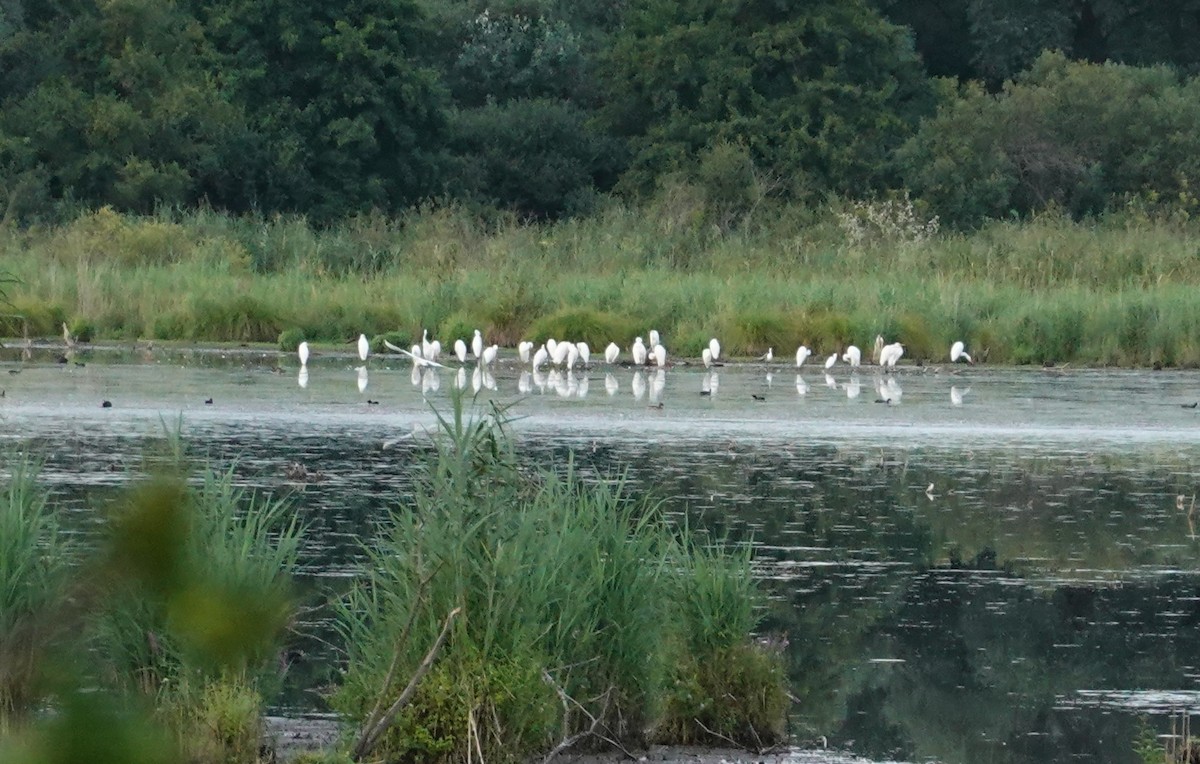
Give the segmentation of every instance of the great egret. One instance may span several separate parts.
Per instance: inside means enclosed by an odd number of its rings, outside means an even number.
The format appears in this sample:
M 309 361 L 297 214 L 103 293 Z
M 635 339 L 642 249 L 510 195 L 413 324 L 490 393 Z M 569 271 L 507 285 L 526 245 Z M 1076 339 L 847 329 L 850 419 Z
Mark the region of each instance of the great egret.
M 465 342 L 460 338 L 455 341 L 454 346 L 454 352 L 460 363 L 460 364 L 465 363 L 467 355 L 467 347 Z
M 529 363 L 533 346 L 533 343 L 529 341 L 521 341 L 518 346 L 518 352 L 520 361 L 523 365 Z
M 536 371 L 547 362 L 549 355 L 545 345 L 541 345 L 533 357 L 532 364 L 534 370 Z
M 553 348 L 548 347 L 550 354 L 551 361 L 554 366 L 561 366 L 566 361 L 573 346 L 571 343 L 566 342 L 556 343 Z
M 358 354 L 361 360 L 365 362 L 370 351 L 370 344 L 364 333 L 359 335 L 358 342 Z
M 566 361 L 568 371 L 572 370 L 579 359 L 580 355 L 577 343 L 566 343 L 568 347 Z
M 385 339 L 384 344 L 388 349 L 408 356 L 412 358 L 415 366 L 445 368 L 443 365 L 432 360 L 424 358 L 421 354 L 421 349 L 419 345 L 414 345 L 411 351 L 401 348 L 392 344 Z
M 482 335 L 479 329 L 474 330 L 474 335 L 471 346 L 474 355 L 477 361 L 481 357 L 484 347 Z
M 842 360 L 847 363 L 852 367 L 856 367 L 860 366 L 861 360 L 861 350 L 857 347 L 853 345 L 849 345 L 842 356 Z
M 759 357 L 759 359 L 768 363 L 772 362 L 773 358 L 773 347 L 769 347 L 766 353 Z
M 967 363 L 973 363 L 970 355 L 965 352 L 965 344 L 961 341 L 957 341 L 953 343 L 950 352 L 950 359 L 952 363 L 957 361 L 961 358 L 965 359 Z
M 634 364 L 640 366 L 645 365 L 647 358 L 647 349 L 640 336 L 635 339 L 635 342 L 631 349 L 631 353 Z
M 665 366 L 667 356 L 667 352 L 662 344 L 655 344 L 653 350 L 654 358 L 657 366 L 661 369 Z
M 587 366 L 590 360 L 590 348 L 586 342 L 579 342 L 575 344 L 580 358 L 584 366 Z
M 661 343 L 659 332 L 657 330 L 651 329 L 648 337 L 649 341 L 648 346 L 652 348 Z
M 873 345 L 872 359 L 878 364 L 882 365 L 881 354 L 885 344 L 884 338 L 880 335 L 877 335 Z
M 824 364 L 824 368 L 827 370 L 833 367 L 837 361 L 838 357 L 836 353 L 834 353 L 827 358 Z
M 548 338 L 545 343 L 547 351 L 552 359 L 554 357 L 559 344 L 557 340 L 553 338 Z
M 432 360 L 436 360 L 431 350 L 432 343 L 428 340 L 428 329 L 424 329 L 421 342 L 422 356 L 425 358 Z
M 298 356 L 302 367 L 305 367 L 310 354 L 308 342 L 304 341 L 298 345 Z
M 797 368 L 801 367 L 805 361 L 811 354 L 811 350 L 802 344 L 796 351 L 795 360 L 795 364 Z
M 605 360 L 607 364 L 613 364 L 617 361 L 620 352 L 619 347 L 616 343 L 610 342 L 605 351 Z
M 894 369 L 896 364 L 903 355 L 904 349 L 901 343 L 896 342 L 882 347 L 879 357 L 879 361 L 880 365 L 890 369 Z
M 439 340 L 434 340 L 429 343 L 429 349 L 424 354 L 426 358 L 433 361 L 437 361 L 440 356 L 441 350 L 441 344 Z
M 709 348 L 705 347 L 702 351 L 702 362 L 706 369 L 711 368 L 713 364 L 712 353 Z
M 719 341 L 715 337 L 709 340 L 709 348 L 712 354 L 713 362 L 719 360 L 721 348 Z
M 482 359 L 483 364 L 487 366 L 491 365 L 496 359 L 498 354 L 498 345 L 494 344 L 484 349 Z

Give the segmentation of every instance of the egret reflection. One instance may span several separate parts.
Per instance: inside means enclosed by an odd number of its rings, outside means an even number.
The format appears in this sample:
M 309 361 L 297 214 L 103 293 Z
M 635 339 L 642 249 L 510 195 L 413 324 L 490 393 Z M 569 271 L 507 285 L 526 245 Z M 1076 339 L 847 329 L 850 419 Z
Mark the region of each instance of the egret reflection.
M 368 372 L 366 366 L 360 366 L 356 368 L 357 376 L 357 388 L 360 393 L 364 392 L 368 385 Z
M 652 375 L 650 386 L 650 402 L 655 404 L 661 402 L 662 395 L 665 389 L 666 373 L 661 367 Z
M 532 374 L 527 370 L 523 370 L 518 379 L 518 392 L 523 395 L 527 395 L 531 393 L 533 388 Z
M 631 384 L 633 396 L 636 401 L 640 401 L 645 397 L 647 389 L 645 375 L 640 369 L 634 372 Z
M 830 374 L 826 373 L 825 375 L 825 383 L 828 388 L 836 390 L 837 388 L 837 383 L 834 377 Z
M 619 382 L 616 376 L 611 373 L 606 373 L 605 378 L 605 388 L 607 395 L 611 397 L 616 395 L 619 391 Z
M 298 373 L 297 382 L 300 388 L 307 388 L 309 376 L 308 371 L 306 367 L 302 367 Z
M 861 392 L 861 383 L 858 375 L 852 375 L 851 379 L 845 386 L 847 398 L 852 400 L 858 398 Z
M 959 406 L 963 405 L 965 395 L 970 391 L 969 387 L 965 389 L 960 389 L 956 386 L 951 386 L 950 393 L 951 404 L 954 406 Z
M 468 383 L 468 376 L 465 366 L 460 366 L 456 373 L 454 387 L 458 390 L 465 390 Z M 464 344 L 464 356 L 465 354 L 465 342 Z
M 795 380 L 795 385 L 796 391 L 799 396 L 805 396 L 809 390 L 809 386 L 801 375 L 797 373 Z

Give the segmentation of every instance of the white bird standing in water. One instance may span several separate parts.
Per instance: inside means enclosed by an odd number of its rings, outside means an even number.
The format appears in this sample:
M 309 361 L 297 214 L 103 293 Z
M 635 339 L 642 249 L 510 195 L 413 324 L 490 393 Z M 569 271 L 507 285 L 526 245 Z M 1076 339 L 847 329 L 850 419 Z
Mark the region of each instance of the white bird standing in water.
M 950 352 L 950 359 L 952 363 L 957 361 L 961 358 L 965 359 L 967 363 L 973 363 L 970 355 L 965 352 L 965 344 L 961 341 L 957 341 L 953 343 Z
M 835 364 L 838 358 L 836 352 L 827 358 L 823 367 L 827 370 L 832 368 Z
M 421 354 L 421 346 L 413 344 L 411 351 L 399 347 L 394 345 L 385 339 L 384 344 L 387 349 L 412 357 L 414 368 L 419 367 L 429 367 L 446 368 L 441 364 L 431 359 L 424 358 Z
M 455 341 L 454 346 L 454 352 L 460 363 L 460 364 L 465 363 L 467 354 L 467 347 L 465 342 L 460 338 Z
M 616 362 L 619 356 L 619 347 L 616 343 L 610 342 L 605 351 L 605 362 L 610 365 Z
M 498 345 L 494 344 L 484 349 L 482 357 L 482 362 L 484 366 L 490 366 L 496 360 L 498 353 Z
M 880 335 L 877 335 L 873 346 L 872 359 L 878 364 L 882 365 L 882 361 L 881 354 L 885 344 L 884 338 Z
M 667 355 L 665 348 L 662 344 L 655 344 L 653 350 L 654 357 L 656 364 L 660 369 L 665 366 Z
M 590 348 L 586 342 L 579 342 L 575 344 L 578 351 L 579 358 L 585 367 L 589 364 L 590 358 Z
M 425 358 L 432 360 L 436 360 L 433 352 L 432 351 L 432 344 L 428 338 L 428 330 L 424 328 L 421 342 L 422 356 Z
M 635 342 L 631 349 L 631 353 L 634 364 L 640 366 L 645 364 L 647 359 L 647 349 L 643 342 L 641 336 L 635 338 Z
M 880 365 L 890 369 L 894 369 L 896 364 L 903 355 L 904 349 L 901 343 L 897 342 L 885 346 L 881 349 L 880 356 Z
M 658 330 L 653 329 L 649 331 L 648 340 L 649 338 L 648 346 L 652 348 L 662 343 Z
M 521 341 L 518 346 L 518 351 L 520 362 L 523 364 L 529 363 L 533 346 L 533 343 L 529 341 Z
M 860 366 L 861 360 L 861 350 L 857 347 L 853 345 L 849 345 L 841 359 L 852 367 L 856 367 Z
M 711 368 L 713 364 L 712 352 L 709 348 L 705 347 L 702 351 L 702 361 L 706 369 Z
M 482 335 L 480 330 L 476 329 L 474 332 L 474 336 L 472 340 L 472 351 L 477 361 L 481 358 L 484 347 Z
M 303 340 L 298 347 L 298 356 L 302 367 L 306 367 L 307 361 L 309 357 L 309 346 L 307 342 Z
M 709 340 L 709 348 L 712 354 L 713 362 L 719 360 L 721 348 L 719 341 L 715 337 Z
M 795 358 L 796 362 L 795 364 L 797 368 L 801 367 L 805 361 L 811 354 L 811 350 L 802 344 L 796 351 Z
M 544 344 L 539 348 L 533 356 L 532 365 L 534 370 L 536 371 L 549 360 L 549 354 Z
M 769 347 L 766 353 L 759 357 L 759 360 L 765 361 L 767 363 L 773 362 L 773 347 Z
M 370 344 L 364 333 L 359 335 L 357 347 L 360 360 L 366 361 L 370 351 Z

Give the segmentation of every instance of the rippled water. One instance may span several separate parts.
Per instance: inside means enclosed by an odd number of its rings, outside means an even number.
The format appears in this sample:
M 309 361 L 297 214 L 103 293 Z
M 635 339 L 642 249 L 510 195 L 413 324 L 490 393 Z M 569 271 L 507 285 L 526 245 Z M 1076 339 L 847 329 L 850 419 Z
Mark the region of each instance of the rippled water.
M 1200 589 L 1194 501 L 1200 490 L 1200 409 L 1183 408 L 1200 398 L 1197 373 L 969 368 L 909 369 L 885 379 L 872 374 L 742 364 L 711 371 L 680 365 L 661 373 L 598 367 L 571 375 L 524 376 L 511 364 L 473 380 L 473 368 L 414 374 L 408 363 L 372 356 L 364 372 L 344 354 L 315 358 L 302 381 L 292 358 L 248 351 L 169 353 L 96 352 L 61 365 L 47 349 L 22 362 L 12 350 L 0 350 L 0 445 L 29 444 L 48 456 L 45 476 L 81 534 L 93 527 L 95 499 L 122 486 L 148 444 L 181 414 L 192 447 L 236 468 L 245 484 L 288 494 L 311 528 L 303 562 L 312 582 L 335 589 L 357 570 L 359 548 L 387 507 L 404 502 L 412 461 L 453 387 L 479 385 L 478 402 L 511 403 L 521 451 L 533 463 L 562 462 L 570 450 L 583 470 L 604 478 L 624 471 L 633 490 L 649 492 L 693 526 L 754 541 L 758 570 L 770 594 L 762 630 L 788 638 L 796 735 L 873 759 L 956 762 L 1137 761 L 1132 748 L 1145 718 L 1151 731 L 1167 731 L 1171 714 L 1200 708 Z M 300 673 L 314 683 L 329 661 L 313 658 Z M 302 463 L 316 480 L 297 482 L 287 475 L 289 464 Z M 294 709 L 317 704 L 298 688 L 285 703 Z

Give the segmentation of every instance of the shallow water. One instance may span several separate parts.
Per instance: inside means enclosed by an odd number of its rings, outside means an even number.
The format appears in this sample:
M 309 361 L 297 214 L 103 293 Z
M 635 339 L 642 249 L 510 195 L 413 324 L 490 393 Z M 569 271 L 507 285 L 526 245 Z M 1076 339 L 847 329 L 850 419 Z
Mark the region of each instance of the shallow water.
M 463 373 L 463 387 L 479 386 L 477 401 L 511 404 L 522 453 L 533 463 L 561 462 L 573 450 L 580 468 L 602 480 L 623 471 L 632 488 L 664 499 L 668 511 L 712 532 L 754 540 L 758 570 L 770 593 L 762 631 L 788 641 L 798 740 L 827 738 L 831 746 L 876 760 L 965 762 L 1130 761 L 1143 716 L 1152 731 L 1166 731 L 1170 714 L 1200 708 L 1200 583 L 1193 498 L 1200 492 L 1200 410 L 1181 407 L 1200 399 L 1200 375 L 1190 372 L 1051 370 L 974 367 L 907 369 L 888 377 L 836 368 L 828 380 L 821 369 L 744 364 L 711 371 L 679 365 L 660 373 L 594 367 L 585 374 L 523 376 L 515 366 L 503 364 L 492 374 Z M 404 502 L 411 462 L 459 379 L 456 368 L 415 374 L 407 362 L 372 356 L 361 373 L 357 358 L 332 353 L 312 360 L 304 380 L 291 356 L 243 350 L 184 352 L 99 350 L 57 363 L 58 350 L 44 347 L 23 361 L 18 351 L 0 349 L 0 446 L 30 446 L 47 456 L 46 478 L 80 534 L 95 526 L 94 501 L 124 485 L 148 444 L 181 415 L 190 445 L 224 464 L 237 458 L 237 475 L 245 484 L 288 494 L 311 528 L 303 559 L 310 580 L 336 588 L 357 570 L 359 541 L 370 536 L 385 508 Z M 301 666 L 284 710 L 316 709 L 320 702 L 302 688 L 317 683 L 328 662 L 315 649 Z M 286 472 L 291 463 L 301 463 L 319 480 L 296 482 Z

